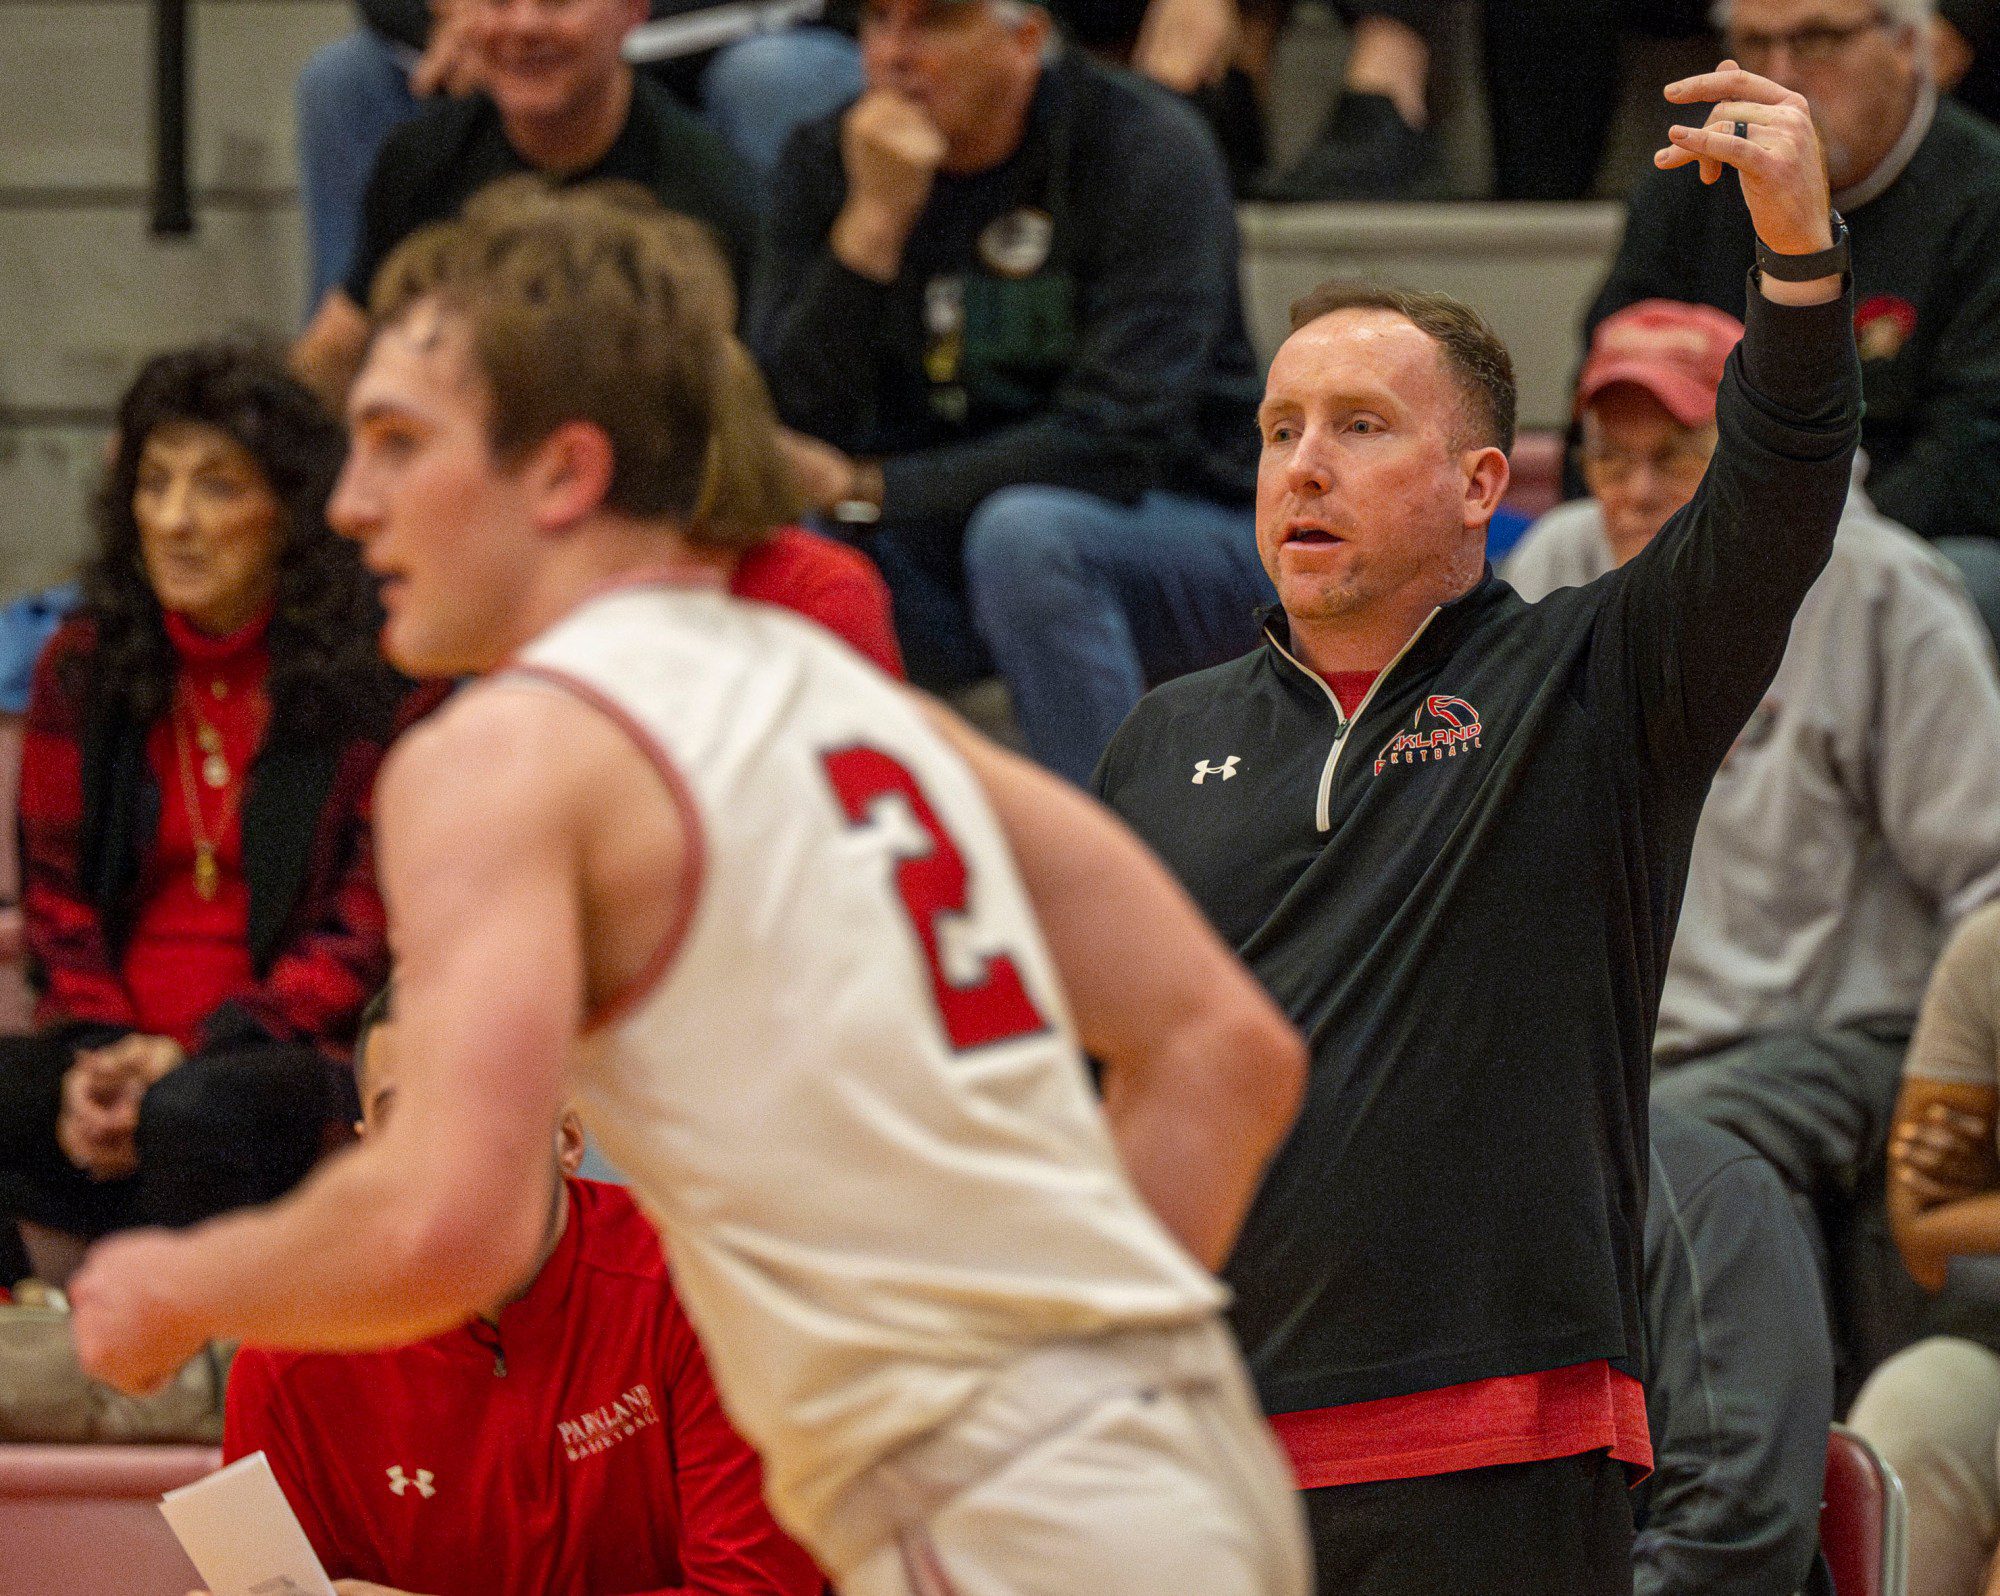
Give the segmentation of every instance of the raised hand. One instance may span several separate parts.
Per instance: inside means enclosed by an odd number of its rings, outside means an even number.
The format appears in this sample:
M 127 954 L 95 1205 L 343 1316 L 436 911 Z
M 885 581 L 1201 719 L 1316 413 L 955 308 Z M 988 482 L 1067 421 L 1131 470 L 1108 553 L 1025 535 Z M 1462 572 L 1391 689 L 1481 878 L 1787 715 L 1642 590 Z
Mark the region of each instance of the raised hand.
M 1664 171 L 1699 162 L 1704 183 L 1716 182 L 1724 166 L 1736 168 L 1756 233 L 1771 250 L 1786 254 L 1808 254 L 1831 247 L 1831 200 L 1824 156 L 1805 98 L 1726 59 L 1713 71 L 1668 84 L 1664 96 L 1674 104 L 1715 103 L 1706 123 L 1701 128 L 1675 126 L 1669 129 L 1669 145 L 1654 154 L 1655 164 Z

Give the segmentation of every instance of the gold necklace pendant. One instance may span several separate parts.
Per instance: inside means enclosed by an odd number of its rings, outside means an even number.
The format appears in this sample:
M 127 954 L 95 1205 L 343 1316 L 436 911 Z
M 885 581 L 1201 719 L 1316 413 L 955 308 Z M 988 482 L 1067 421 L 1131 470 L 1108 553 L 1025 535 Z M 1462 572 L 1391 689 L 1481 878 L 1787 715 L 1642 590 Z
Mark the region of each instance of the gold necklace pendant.
M 220 883 L 220 873 L 214 847 L 206 841 L 198 841 L 196 845 L 193 873 L 194 886 L 199 897 L 205 902 L 213 902 L 218 894 Z
M 224 757 L 218 752 L 213 752 L 206 755 L 202 762 L 202 774 L 204 782 L 212 789 L 221 789 L 227 786 L 231 778 L 231 771 Z

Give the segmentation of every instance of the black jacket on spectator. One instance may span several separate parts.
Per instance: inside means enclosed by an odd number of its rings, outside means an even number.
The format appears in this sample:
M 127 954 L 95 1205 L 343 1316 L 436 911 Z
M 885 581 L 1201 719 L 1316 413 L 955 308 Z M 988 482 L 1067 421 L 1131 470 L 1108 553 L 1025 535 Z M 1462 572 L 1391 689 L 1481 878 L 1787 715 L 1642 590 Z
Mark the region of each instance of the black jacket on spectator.
M 2000 535 L 2000 130 L 1946 99 L 1906 168 L 1882 193 L 1845 216 L 1852 235 L 1857 328 L 1866 401 L 1862 441 L 1870 459 L 1868 491 L 1880 511 L 1928 538 L 1959 534 Z M 1656 297 L 1703 302 L 1740 316 L 1754 239 L 1736 176 L 1728 171 L 1713 187 L 1682 181 L 1686 173 L 1653 171 L 1634 190 L 1621 249 L 1587 319 L 1586 333 L 1607 315 L 1640 299 Z
M 532 170 L 507 140 L 497 106 L 483 93 L 438 102 L 390 134 L 376 160 L 364 199 L 360 237 L 344 289 L 354 303 L 365 308 L 375 273 L 400 242 L 423 226 L 453 217 L 470 197 L 493 180 Z M 665 206 L 706 223 L 715 232 L 740 283 L 746 280 L 756 247 L 757 220 L 750 179 L 735 156 L 718 137 L 642 74 L 635 76 L 631 109 L 624 127 L 599 163 L 567 178 L 570 183 L 619 178 L 647 188 Z
M 1655 1106 L 1651 1114 L 1652 1176 L 1645 1228 L 1648 1417 L 1656 1466 L 1636 1495 L 1635 1596 L 1791 1596 L 1802 1589 L 1814 1560 L 1833 1394 L 1832 1353 L 1811 1246 L 1775 1171 L 1745 1141 L 1672 1108 Z
M 1644 1344 L 1640 1297 L 1651 1037 L 1696 826 L 1713 774 L 1775 675 L 1796 609 L 1829 556 L 1855 442 L 1860 397 L 1847 300 L 1796 310 L 1757 297 L 1720 389 L 1718 451 L 1700 489 L 1643 553 L 1610 576 L 1529 605 L 1494 576 L 1431 616 L 1348 721 L 1325 684 L 1293 659 L 1281 616 L 1261 650 L 1151 692 L 1111 743 L 1096 777 L 1100 794 L 1151 844 L 1307 1037 L 1313 1058 L 1303 1113 L 1270 1170 L 1224 1274 L 1236 1293 L 1233 1319 L 1268 1411 L 1302 1411 L 1606 1359 L 1638 1375 Z
M 940 175 L 911 236 L 897 281 L 884 286 L 852 272 L 834 257 L 827 238 L 847 195 L 837 117 L 800 129 L 779 161 L 751 336 L 786 422 L 855 454 L 884 458 L 886 523 L 932 525 L 955 533 L 981 501 L 1003 486 L 1031 483 L 1065 486 L 1127 503 L 1156 486 L 1237 504 L 1254 491 L 1258 370 L 1244 330 L 1238 287 L 1238 240 L 1228 183 L 1209 133 L 1186 105 L 1158 87 L 1069 51 L 1044 70 L 1021 149 L 995 169 L 967 176 Z

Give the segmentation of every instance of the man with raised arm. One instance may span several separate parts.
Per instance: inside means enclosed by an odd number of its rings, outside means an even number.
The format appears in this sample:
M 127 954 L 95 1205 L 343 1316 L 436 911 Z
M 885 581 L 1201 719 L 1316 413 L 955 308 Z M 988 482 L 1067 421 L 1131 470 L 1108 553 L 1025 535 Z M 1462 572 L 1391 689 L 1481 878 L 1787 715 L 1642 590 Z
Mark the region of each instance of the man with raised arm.
M 1805 101 L 1727 63 L 1667 89 L 1674 103 L 1717 102 L 1705 128 L 1675 128 L 1660 166 L 1736 167 L 1762 246 L 1742 344 L 1721 383 L 1718 448 L 1702 486 L 1645 551 L 1604 580 L 1527 605 L 1483 565 L 1486 523 L 1506 487 L 1515 403 L 1508 354 L 1473 312 L 1440 296 L 1326 286 L 1299 302 L 1261 407 L 1258 540 L 1282 603 L 1257 654 L 1156 690 L 1115 738 L 1097 775 L 1100 792 L 1152 842 L 1314 1045 L 1307 1101 L 1228 1262 L 1236 1326 L 1305 1496 L 1322 1590 L 1348 1596 L 1594 1596 L 1633 1589 L 1629 1472 L 1648 1464 L 1640 1292 L 1650 1043 L 1696 824 L 1713 774 L 1773 677 L 1797 607 L 1828 558 L 1855 448 L 1859 387 L 1840 236 Z

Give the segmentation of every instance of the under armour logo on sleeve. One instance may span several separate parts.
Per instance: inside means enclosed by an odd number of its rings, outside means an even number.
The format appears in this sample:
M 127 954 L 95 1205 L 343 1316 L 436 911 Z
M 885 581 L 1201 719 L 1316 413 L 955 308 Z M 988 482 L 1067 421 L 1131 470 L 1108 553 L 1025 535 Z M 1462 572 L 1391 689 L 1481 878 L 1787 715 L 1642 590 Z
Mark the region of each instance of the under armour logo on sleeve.
M 1211 775 L 1218 775 L 1222 780 L 1227 781 L 1235 776 L 1241 757 L 1231 754 L 1219 765 L 1213 764 L 1205 759 L 1196 764 L 1191 784 L 1199 785 L 1204 784 L 1206 778 Z
M 433 1472 L 427 1469 L 418 1469 L 414 1478 L 407 1476 L 403 1468 L 399 1465 L 387 1469 L 390 1490 L 400 1498 L 413 1486 L 422 1498 L 429 1499 L 436 1494 Z

